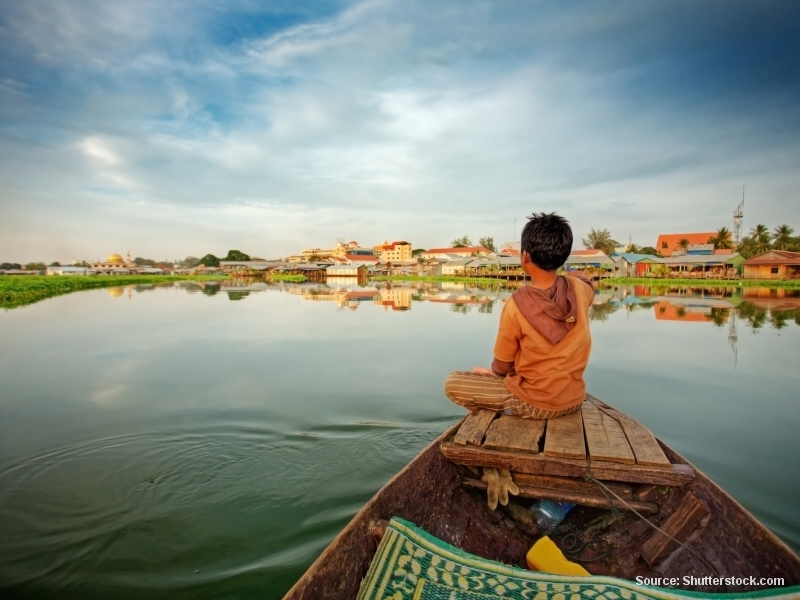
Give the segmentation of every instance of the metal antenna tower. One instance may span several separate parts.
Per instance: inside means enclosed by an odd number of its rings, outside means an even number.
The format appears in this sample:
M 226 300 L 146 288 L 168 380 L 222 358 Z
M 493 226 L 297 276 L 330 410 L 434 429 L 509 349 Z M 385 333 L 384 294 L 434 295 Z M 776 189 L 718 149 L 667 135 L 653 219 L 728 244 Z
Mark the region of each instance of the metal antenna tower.
M 733 222 L 734 226 L 733 231 L 734 243 L 738 246 L 740 239 L 740 235 L 741 225 L 743 218 L 743 210 L 745 190 L 745 186 L 743 185 L 742 201 L 738 206 L 733 216 Z

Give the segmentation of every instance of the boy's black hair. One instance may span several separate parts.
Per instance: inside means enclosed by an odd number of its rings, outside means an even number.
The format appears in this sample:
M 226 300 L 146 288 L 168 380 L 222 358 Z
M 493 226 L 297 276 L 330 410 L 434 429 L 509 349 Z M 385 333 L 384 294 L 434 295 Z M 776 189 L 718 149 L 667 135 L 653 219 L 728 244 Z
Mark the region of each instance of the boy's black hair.
M 521 234 L 521 252 L 527 252 L 535 265 L 547 271 L 555 271 L 565 263 L 571 251 L 573 240 L 573 235 L 567 220 L 554 213 L 542 213 L 531 214 Z

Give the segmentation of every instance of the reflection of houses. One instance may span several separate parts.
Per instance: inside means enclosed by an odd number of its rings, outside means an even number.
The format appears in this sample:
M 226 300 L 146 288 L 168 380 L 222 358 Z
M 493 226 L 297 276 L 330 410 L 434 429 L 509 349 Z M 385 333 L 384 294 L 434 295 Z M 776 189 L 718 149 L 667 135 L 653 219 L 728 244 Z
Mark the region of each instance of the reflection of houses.
M 452 282 L 445 281 L 443 282 L 439 282 L 438 286 L 439 290 L 435 288 L 430 291 L 431 294 L 436 294 L 440 293 L 439 289 L 441 290 L 462 291 L 466 289 L 466 283 Z
M 690 297 L 657 297 L 649 300 L 655 302 L 654 307 L 655 316 L 657 320 L 671 320 L 691 322 L 707 322 L 713 319 L 715 312 L 720 323 L 726 322 L 730 311 L 733 307 L 731 303 L 721 299 Z
M 694 322 L 708 322 L 711 313 L 710 308 L 687 307 L 682 305 L 674 304 L 668 301 L 663 300 L 656 302 L 654 308 L 656 320 L 664 320 Z
M 763 309 L 774 310 L 785 310 L 800 309 L 800 291 L 794 290 L 788 290 L 781 288 L 770 288 L 746 287 L 741 289 L 741 294 L 743 301 Z
M 336 285 L 342 287 L 318 286 L 297 286 L 288 289 L 289 293 L 293 295 L 301 295 L 304 300 L 319 302 L 334 302 L 341 308 L 347 307 L 355 310 L 361 302 L 373 302 L 380 296 L 377 288 L 359 289 L 354 289 L 354 278 L 348 277 L 346 278 L 334 278 Z
M 240 279 L 223 279 L 218 282 L 219 287 L 223 291 L 254 292 L 260 292 L 269 289 L 270 287 L 266 282 L 260 281 L 248 281 Z
M 795 279 L 800 278 L 800 252 L 794 252 L 775 250 L 770 251 L 744 261 L 743 266 L 743 276 L 747 279 Z
M 457 304 L 483 305 L 493 303 L 494 299 L 488 296 L 474 294 L 465 290 L 461 293 L 442 293 L 431 295 L 427 298 L 428 301 L 434 303 Z
M 412 288 L 395 286 L 390 288 L 383 288 L 379 290 L 379 296 L 375 298 L 375 302 L 386 308 L 391 307 L 392 310 L 410 310 L 411 308 L 414 290 Z

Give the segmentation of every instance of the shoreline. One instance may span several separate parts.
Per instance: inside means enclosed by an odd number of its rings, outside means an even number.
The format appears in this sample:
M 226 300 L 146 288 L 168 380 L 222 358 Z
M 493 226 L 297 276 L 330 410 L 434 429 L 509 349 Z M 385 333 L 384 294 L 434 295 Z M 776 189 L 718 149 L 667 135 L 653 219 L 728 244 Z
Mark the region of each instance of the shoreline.
M 49 298 L 84 290 L 108 288 L 140 284 L 164 284 L 179 281 L 210 281 L 227 279 L 227 275 L 124 275 L 94 276 L 2 275 L 0 279 L 0 308 L 7 310 L 27 306 Z
M 212 281 L 229 278 L 223 275 L 133 275 L 111 276 L 27 276 L 7 275 L 0 277 L 0 308 L 8 310 L 25 306 L 53 297 L 79 291 L 142 284 L 165 284 L 177 281 Z M 595 283 L 598 289 L 610 285 L 641 285 L 658 288 L 681 287 L 704 288 L 750 288 L 754 287 L 800 291 L 800 280 L 735 280 L 656 278 L 606 278 Z M 371 277 L 370 281 L 383 282 L 399 281 L 408 282 L 445 282 L 501 286 L 509 283 L 524 284 L 524 280 L 511 282 L 507 280 L 495 278 L 453 276 L 384 275 Z M 275 275 L 266 279 L 276 282 L 301 283 L 307 280 L 303 275 Z
M 685 286 L 690 287 L 752 287 L 796 289 L 800 290 L 800 280 L 765 280 L 743 279 L 703 279 L 681 278 L 652 278 L 638 277 L 636 278 L 608 278 L 600 280 L 600 283 L 606 283 L 628 285 L 647 285 L 653 287 Z
M 372 281 L 411 281 L 434 282 L 480 283 L 487 283 L 494 284 L 507 283 L 508 280 L 493 278 L 477 277 L 455 276 L 427 276 L 405 275 L 383 275 L 379 276 L 368 277 Z
M 668 287 L 675 286 L 698 287 L 758 287 L 784 289 L 800 289 L 800 280 L 761 280 L 739 279 L 733 280 L 711 279 L 671 278 L 604 278 L 593 283 L 598 284 L 646 285 L 652 287 Z M 501 284 L 506 283 L 509 280 L 493 278 L 444 276 L 384 275 L 369 278 L 374 281 L 406 281 L 439 282 L 479 283 Z

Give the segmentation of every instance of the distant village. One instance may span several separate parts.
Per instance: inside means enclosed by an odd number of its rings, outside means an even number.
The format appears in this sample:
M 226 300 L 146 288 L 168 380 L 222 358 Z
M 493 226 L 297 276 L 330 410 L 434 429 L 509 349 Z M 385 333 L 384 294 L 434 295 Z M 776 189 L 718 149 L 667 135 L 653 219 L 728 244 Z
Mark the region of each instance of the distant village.
M 481 245 L 459 244 L 427 249 L 414 249 L 408 241 L 386 241 L 374 247 L 363 247 L 356 241 L 339 241 L 332 248 L 306 248 L 298 254 L 274 260 L 256 258 L 232 249 L 224 259 L 209 254 L 199 259 L 190 257 L 176 264 L 164 263 L 113 253 L 103 261 L 77 263 L 69 265 L 33 263 L 25 266 L 6 263 L 0 264 L 0 275 L 98 275 L 225 274 L 234 277 L 301 275 L 311 281 L 326 281 L 332 278 L 368 278 L 378 276 L 478 277 L 512 280 L 524 279 L 518 242 L 507 242 L 496 248 L 491 238 L 481 238 Z M 723 279 L 800 279 L 800 252 L 772 247 L 767 243 L 758 248 L 750 247 L 744 253 L 740 243 L 735 250 L 727 229 L 716 232 L 660 234 L 654 247 L 639 248 L 634 244 L 620 246 L 603 230 L 591 234 L 604 234 L 593 249 L 573 250 L 563 267 L 568 271 L 580 271 L 594 279 L 614 277 L 669 277 Z M 470 242 L 466 236 L 459 241 Z

